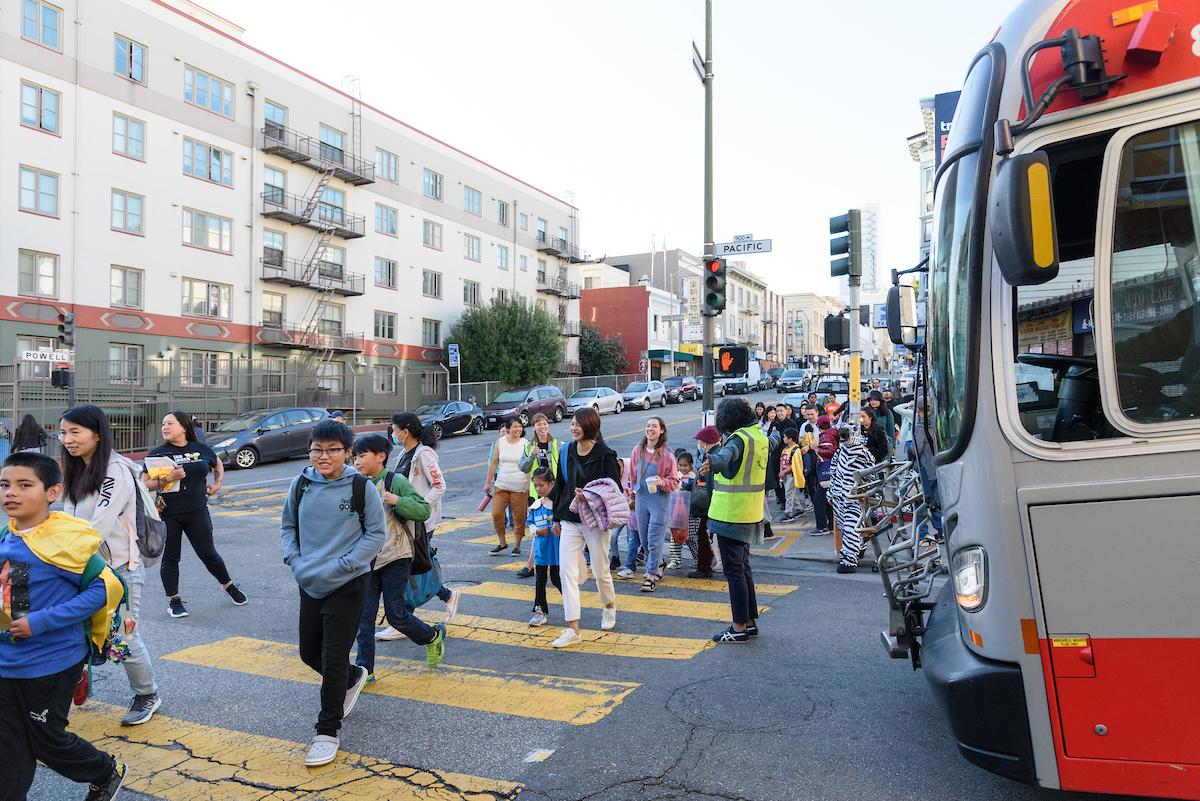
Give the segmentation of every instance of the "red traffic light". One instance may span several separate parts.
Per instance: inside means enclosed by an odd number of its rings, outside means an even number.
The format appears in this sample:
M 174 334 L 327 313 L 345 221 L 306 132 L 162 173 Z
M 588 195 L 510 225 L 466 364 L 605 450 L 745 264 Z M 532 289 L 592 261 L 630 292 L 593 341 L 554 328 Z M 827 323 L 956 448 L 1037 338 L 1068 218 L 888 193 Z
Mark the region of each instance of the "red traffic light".
M 705 268 L 708 273 L 718 273 L 721 269 L 721 260 L 717 259 L 711 259 L 705 261 Z

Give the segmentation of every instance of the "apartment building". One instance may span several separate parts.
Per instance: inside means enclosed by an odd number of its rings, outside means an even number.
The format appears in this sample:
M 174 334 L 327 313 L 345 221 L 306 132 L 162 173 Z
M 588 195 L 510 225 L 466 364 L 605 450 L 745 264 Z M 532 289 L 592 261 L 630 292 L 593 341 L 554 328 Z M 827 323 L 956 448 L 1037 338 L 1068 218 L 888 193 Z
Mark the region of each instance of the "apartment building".
M 246 43 L 238 26 L 185 0 L 25 0 L 0 8 L 0 99 L 0 187 L 0 282 L 0 365 L 27 351 L 55 348 L 59 313 L 73 313 L 78 327 L 74 356 L 78 377 L 130 390 L 169 378 L 174 389 L 238 396 L 293 387 L 291 401 L 384 413 L 445 392 L 442 344 L 463 311 L 515 293 L 535 301 L 560 318 L 564 340 L 564 371 L 578 371 L 578 211 L 573 205 L 406 124 L 401 120 Z M 23 384 L 49 381 L 50 365 L 25 363 L 18 370 Z

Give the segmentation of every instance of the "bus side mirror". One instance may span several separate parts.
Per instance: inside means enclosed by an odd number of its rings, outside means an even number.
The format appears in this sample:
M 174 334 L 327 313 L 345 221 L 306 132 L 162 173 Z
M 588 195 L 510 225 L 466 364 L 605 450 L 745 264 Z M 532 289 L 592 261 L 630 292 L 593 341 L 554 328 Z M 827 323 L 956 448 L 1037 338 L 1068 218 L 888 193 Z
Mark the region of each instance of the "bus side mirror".
M 1044 152 L 1032 152 L 1007 158 L 1000 163 L 993 189 L 988 221 L 996 260 L 1006 282 L 1012 286 L 1033 286 L 1053 280 L 1059 272 L 1059 255 L 1048 159 Z
M 894 345 L 914 345 L 917 341 L 916 290 L 910 285 L 895 285 L 889 291 L 887 301 L 887 323 L 889 338 Z

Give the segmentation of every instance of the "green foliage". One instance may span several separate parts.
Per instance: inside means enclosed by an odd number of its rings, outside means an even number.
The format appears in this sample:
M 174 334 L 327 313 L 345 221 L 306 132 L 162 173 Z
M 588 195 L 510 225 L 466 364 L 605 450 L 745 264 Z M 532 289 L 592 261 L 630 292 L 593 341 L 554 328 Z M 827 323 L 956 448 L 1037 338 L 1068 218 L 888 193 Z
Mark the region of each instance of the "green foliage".
M 459 344 L 462 382 L 499 381 L 508 386 L 540 383 L 555 375 L 565 355 L 559 321 L 545 310 L 527 302 L 522 296 L 506 300 L 493 299 L 489 306 L 469 308 L 452 328 L 445 342 Z M 452 380 L 457 380 L 457 372 L 452 370 Z
M 587 376 L 620 374 L 623 370 L 625 361 L 625 353 L 622 339 L 619 333 L 611 335 L 602 339 L 598 327 L 582 325 L 579 348 L 580 356 L 581 374 Z

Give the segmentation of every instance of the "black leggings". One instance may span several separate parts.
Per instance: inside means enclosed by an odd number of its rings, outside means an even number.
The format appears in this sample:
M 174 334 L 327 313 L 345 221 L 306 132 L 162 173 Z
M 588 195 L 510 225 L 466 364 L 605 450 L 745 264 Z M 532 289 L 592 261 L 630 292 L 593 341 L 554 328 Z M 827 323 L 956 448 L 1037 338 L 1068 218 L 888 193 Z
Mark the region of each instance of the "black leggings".
M 557 588 L 561 594 L 562 588 L 559 565 L 535 565 L 535 597 L 534 610 L 549 615 L 547 596 L 547 578 Z
M 194 511 L 174 514 L 166 513 L 161 515 L 166 525 L 166 539 L 160 571 L 162 581 L 166 595 L 171 598 L 178 594 L 179 564 L 181 556 L 182 536 L 186 535 L 196 554 L 202 561 L 212 576 L 223 585 L 229 582 L 230 578 L 224 562 L 214 546 L 211 518 L 207 507 Z

